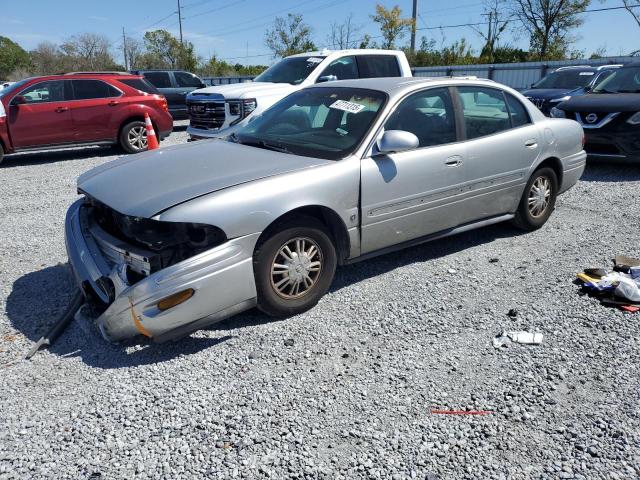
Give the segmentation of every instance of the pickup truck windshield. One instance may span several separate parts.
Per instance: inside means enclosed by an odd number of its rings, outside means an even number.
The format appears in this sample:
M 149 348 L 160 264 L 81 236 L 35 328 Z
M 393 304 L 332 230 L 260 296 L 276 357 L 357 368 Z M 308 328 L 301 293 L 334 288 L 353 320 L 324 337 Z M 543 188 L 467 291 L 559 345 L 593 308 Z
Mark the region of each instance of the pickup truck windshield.
M 388 96 L 380 91 L 356 88 L 328 87 L 305 89 L 287 96 L 230 137 L 229 140 L 243 144 L 293 154 L 330 160 L 338 160 L 351 154 L 360 144 L 386 102 Z
M 614 72 L 601 82 L 593 89 L 593 93 L 640 93 L 640 67 L 629 67 L 614 71 Z
M 315 70 L 325 57 L 319 56 L 310 56 L 306 57 L 295 57 L 283 59 L 270 67 L 254 79 L 255 82 L 287 83 L 295 85 L 299 84 L 305 80 L 311 72 Z
M 574 89 L 588 85 L 590 81 L 594 78 L 595 72 L 591 71 L 566 70 L 564 71 L 556 71 L 546 76 L 531 87 L 534 89 Z

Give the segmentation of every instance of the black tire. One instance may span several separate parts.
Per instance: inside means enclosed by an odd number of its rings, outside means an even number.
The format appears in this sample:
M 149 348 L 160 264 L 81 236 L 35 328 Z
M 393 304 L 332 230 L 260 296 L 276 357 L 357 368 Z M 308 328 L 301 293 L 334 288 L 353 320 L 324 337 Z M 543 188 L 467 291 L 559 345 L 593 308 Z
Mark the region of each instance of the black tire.
M 253 260 L 254 274 L 257 291 L 258 308 L 270 316 L 285 317 L 301 313 L 313 307 L 328 290 L 333 280 L 337 262 L 336 248 L 325 225 L 313 217 L 296 216 L 271 229 L 255 250 Z M 289 248 L 293 254 L 290 262 L 284 255 L 283 250 L 286 245 L 294 246 L 297 239 L 306 241 L 302 249 L 303 255 L 299 256 Z M 296 296 L 295 283 L 305 292 Z M 316 268 L 316 262 L 320 262 L 319 271 L 309 271 Z M 317 255 L 311 247 L 317 247 Z M 284 285 L 277 286 L 284 281 Z
M 119 144 L 124 151 L 128 153 L 138 153 L 147 150 L 145 122 L 141 121 L 133 121 L 126 124 L 121 130 L 119 137 Z M 139 139 L 137 134 L 143 131 L 142 140 Z M 133 137 L 138 138 L 137 142 Z
M 552 168 L 544 167 L 535 171 L 527 183 L 513 221 L 513 224 L 519 228 L 528 231 L 532 231 L 542 227 L 549 217 L 554 209 L 558 190 L 558 182 L 556 173 Z M 548 191 L 548 195 L 543 194 Z M 546 202 L 542 199 L 546 197 Z M 544 192 L 539 194 L 536 192 Z

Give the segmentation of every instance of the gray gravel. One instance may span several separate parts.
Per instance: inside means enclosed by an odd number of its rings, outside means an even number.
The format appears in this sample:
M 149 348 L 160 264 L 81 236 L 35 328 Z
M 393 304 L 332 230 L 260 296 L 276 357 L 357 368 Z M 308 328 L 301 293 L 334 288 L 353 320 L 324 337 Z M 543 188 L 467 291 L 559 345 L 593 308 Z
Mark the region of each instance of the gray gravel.
M 640 168 L 591 165 L 578 185 L 559 199 L 556 211 L 544 229 L 523 235 L 502 224 L 340 269 L 330 293 L 310 312 L 282 321 L 272 321 L 255 310 L 171 345 L 107 345 L 90 326 L 74 322 L 51 350 L 41 352 L 29 363 L 19 359 L 71 300 L 72 284 L 65 262 L 63 223 L 65 210 L 75 197 L 75 178 L 83 171 L 115 158 L 112 149 L 83 150 L 9 157 L 0 169 L 0 468 L 0 478 L 283 478 L 558 479 L 628 479 L 640 477 L 639 363 L 638 334 L 640 316 L 606 308 L 593 299 L 581 297 L 572 281 L 577 270 L 589 266 L 608 266 L 615 252 L 640 257 Z M 542 331 L 545 340 L 541 346 L 516 345 L 496 351 L 491 339 L 502 330 Z M 480 409 L 494 412 L 483 416 L 431 415 L 431 409 Z M 163 145 L 185 141 L 185 132 L 176 132 Z

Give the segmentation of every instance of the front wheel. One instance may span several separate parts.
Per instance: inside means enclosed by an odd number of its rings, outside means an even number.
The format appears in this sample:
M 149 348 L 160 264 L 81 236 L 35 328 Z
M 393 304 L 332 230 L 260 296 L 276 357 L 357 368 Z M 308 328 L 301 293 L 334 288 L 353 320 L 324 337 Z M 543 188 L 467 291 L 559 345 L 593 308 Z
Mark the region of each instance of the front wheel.
M 128 153 L 136 153 L 147 150 L 147 135 L 145 123 L 141 121 L 132 121 L 123 127 L 120 134 L 119 141 L 120 146 Z
M 551 214 L 555 206 L 558 188 L 558 183 L 557 176 L 554 170 L 548 167 L 537 169 L 527 183 L 513 221 L 514 224 L 521 229 L 531 231 L 542 227 Z
M 258 300 L 258 308 L 271 316 L 284 317 L 301 313 L 313 307 L 328 290 L 333 280 L 337 262 L 336 250 L 328 232 L 324 225 L 313 217 L 300 217 L 294 218 L 275 228 L 271 234 L 254 252 L 254 271 Z

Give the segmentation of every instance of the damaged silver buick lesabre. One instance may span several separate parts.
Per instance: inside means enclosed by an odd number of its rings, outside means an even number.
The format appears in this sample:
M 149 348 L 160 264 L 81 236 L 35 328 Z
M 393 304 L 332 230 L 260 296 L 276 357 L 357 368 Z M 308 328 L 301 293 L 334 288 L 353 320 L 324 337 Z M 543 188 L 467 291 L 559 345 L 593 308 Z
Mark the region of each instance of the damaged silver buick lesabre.
M 291 316 L 314 306 L 330 287 L 337 265 L 353 262 L 396 249 L 508 220 L 529 231 L 543 226 L 554 208 L 556 196 L 574 185 L 584 170 L 583 131 L 576 121 L 546 118 L 518 92 L 493 82 L 473 79 L 387 79 L 327 82 L 291 94 L 226 140 L 201 141 L 119 159 L 85 173 L 77 180 L 81 198 L 70 207 L 66 221 L 66 243 L 72 271 L 88 300 L 103 305 L 95 321 L 106 340 L 116 341 L 142 335 L 161 341 L 177 338 L 255 306 L 272 316 Z

